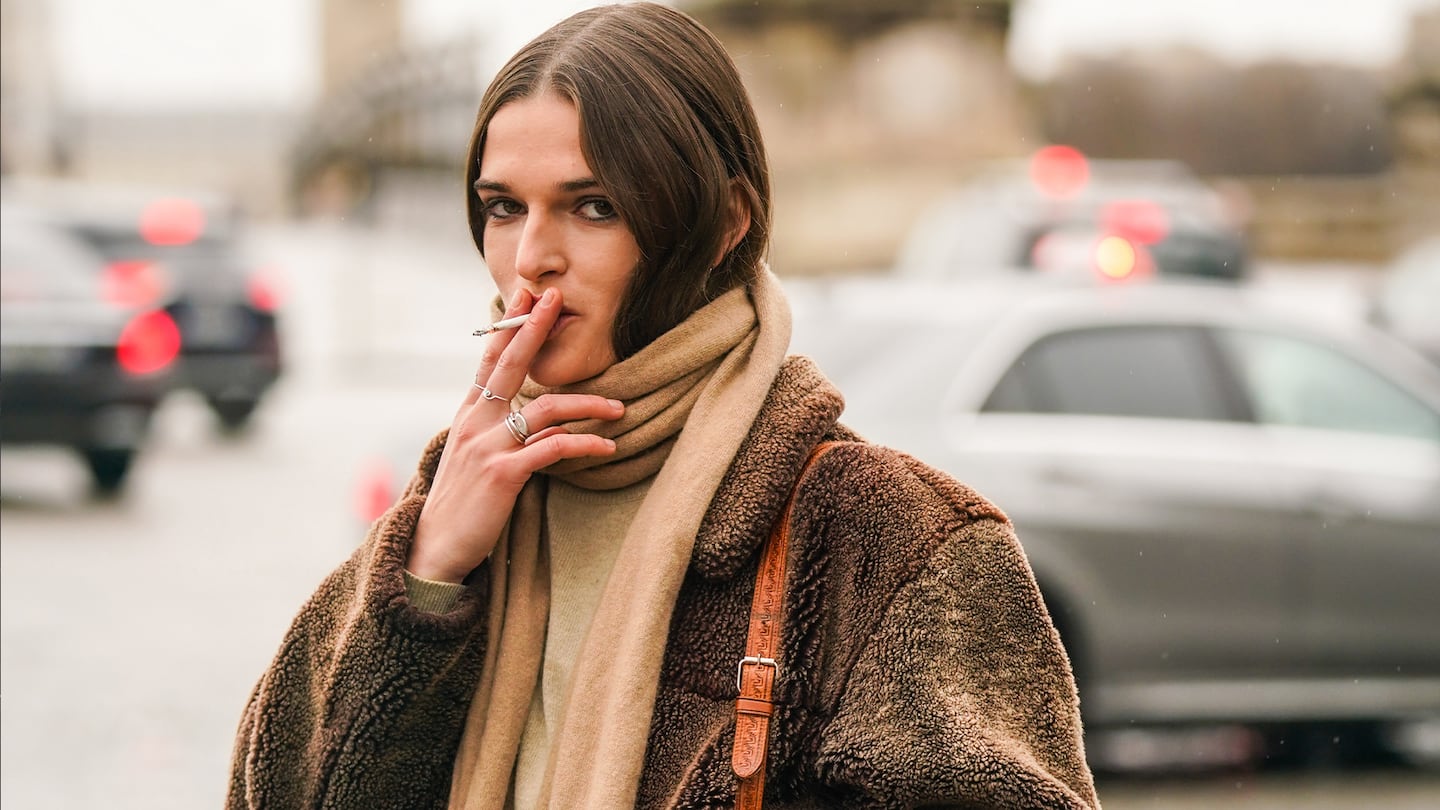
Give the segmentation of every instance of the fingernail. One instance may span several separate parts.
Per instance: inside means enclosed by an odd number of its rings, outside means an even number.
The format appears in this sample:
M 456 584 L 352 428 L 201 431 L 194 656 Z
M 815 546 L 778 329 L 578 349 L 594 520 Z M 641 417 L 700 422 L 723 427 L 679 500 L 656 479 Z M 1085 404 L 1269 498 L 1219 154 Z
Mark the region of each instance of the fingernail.
M 610 439 L 606 439 L 606 444 L 608 449 L 614 450 L 616 446 L 615 441 Z
M 623 408 L 624 406 L 622 402 L 618 400 L 614 399 L 609 399 L 608 402 L 612 407 L 617 408 Z
M 525 294 L 524 289 L 518 289 L 513 295 L 510 304 L 511 308 L 519 306 Z
M 551 289 L 544 290 L 544 292 L 541 298 L 541 303 L 552 303 L 557 295 L 552 287 Z

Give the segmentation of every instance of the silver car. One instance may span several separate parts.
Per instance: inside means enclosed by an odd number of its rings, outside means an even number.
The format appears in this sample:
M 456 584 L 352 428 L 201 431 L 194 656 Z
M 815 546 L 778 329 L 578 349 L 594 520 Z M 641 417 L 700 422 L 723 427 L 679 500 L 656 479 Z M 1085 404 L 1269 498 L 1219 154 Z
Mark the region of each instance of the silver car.
M 815 357 L 847 395 L 846 421 L 868 438 L 908 451 L 975 487 L 1010 514 L 1076 667 L 1086 721 L 1093 726 L 1143 723 L 1433 720 L 1440 717 L 1440 374 L 1417 355 L 1357 320 L 1321 323 L 1296 300 L 1276 302 L 1241 287 L 1157 284 L 1123 287 L 911 282 L 890 277 L 788 285 L 796 312 L 795 350 Z

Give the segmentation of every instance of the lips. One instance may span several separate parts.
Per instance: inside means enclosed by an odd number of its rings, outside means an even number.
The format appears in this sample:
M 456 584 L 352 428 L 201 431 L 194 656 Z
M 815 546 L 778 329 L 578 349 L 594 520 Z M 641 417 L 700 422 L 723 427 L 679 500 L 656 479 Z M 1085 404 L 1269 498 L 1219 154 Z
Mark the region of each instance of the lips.
M 552 327 L 549 333 L 549 337 L 554 337 L 569 324 L 580 317 L 578 313 L 568 309 L 562 309 L 561 313 Z

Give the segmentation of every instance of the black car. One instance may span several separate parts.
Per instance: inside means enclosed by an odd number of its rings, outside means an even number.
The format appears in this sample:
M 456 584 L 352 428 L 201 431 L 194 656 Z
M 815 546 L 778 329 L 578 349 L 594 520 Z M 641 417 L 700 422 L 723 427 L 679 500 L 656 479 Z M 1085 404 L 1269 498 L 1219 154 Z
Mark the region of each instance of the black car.
M 152 414 L 171 384 L 180 348 L 180 331 L 165 310 L 136 306 L 99 282 L 103 275 L 103 259 L 67 233 L 6 206 L 0 218 L 4 236 L 0 243 L 0 315 L 0 443 L 66 446 L 78 451 L 87 463 L 98 493 L 113 495 L 121 490 L 134 456 L 146 439 Z
M 156 194 L 137 190 L 55 186 L 22 189 L 28 201 L 43 208 L 51 221 L 80 238 L 104 257 L 104 283 L 150 299 L 136 303 L 162 305 L 178 326 L 182 337 L 181 357 L 174 375 L 175 387 L 191 389 L 203 397 L 228 431 L 241 430 L 282 371 L 276 288 L 263 271 L 249 264 L 241 247 L 242 222 L 238 211 L 223 199 L 197 194 Z

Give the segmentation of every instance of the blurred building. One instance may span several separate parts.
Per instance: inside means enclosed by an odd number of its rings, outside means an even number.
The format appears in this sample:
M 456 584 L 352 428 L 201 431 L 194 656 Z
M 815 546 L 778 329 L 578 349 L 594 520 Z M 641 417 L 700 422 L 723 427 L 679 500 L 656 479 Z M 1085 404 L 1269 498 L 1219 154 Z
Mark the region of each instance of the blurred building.
M 284 161 L 293 141 L 295 114 L 284 109 L 219 106 L 213 109 L 133 110 L 82 109 L 65 111 L 60 119 L 60 136 L 66 156 L 59 173 L 71 178 L 109 185 L 129 185 L 169 192 L 195 191 L 229 196 L 250 218 L 271 219 L 287 215 L 290 207 L 286 191 L 289 175 Z
M 1396 159 L 1393 204 L 1399 210 L 1395 243 L 1401 248 L 1427 236 L 1440 235 L 1440 7 L 1414 17 L 1407 53 L 1392 72 L 1389 112 L 1394 127 Z
M 1120 158 L 1167 158 L 1181 160 L 1228 190 L 1249 211 L 1250 244 L 1258 258 L 1374 264 L 1386 260 L 1420 235 L 1440 231 L 1440 90 L 1435 68 L 1439 9 L 1414 17 L 1407 54 L 1386 70 L 1276 59 L 1240 66 L 1204 52 L 1144 49 L 1071 61 L 1056 78 L 1036 91 L 1046 139 L 1074 144 L 1093 156 Z
M 61 93 L 56 70 L 51 6 L 44 0 L 0 0 L 0 59 L 3 63 L 3 79 L 0 83 L 0 166 L 5 174 L 62 177 L 98 183 L 123 184 L 169 190 L 199 190 L 230 195 L 249 213 L 275 217 L 288 208 L 285 190 L 288 174 L 283 159 L 293 139 L 293 115 L 281 110 L 240 108 L 220 100 L 213 109 L 138 110 L 79 107 L 67 102 Z
M 1157 61 L 1104 65 L 1105 80 L 1149 102 L 1153 128 L 1138 127 L 1146 108 L 1117 106 L 1117 94 L 1090 93 L 1060 77 L 1045 87 L 1026 86 L 1012 73 L 1005 54 L 1014 0 L 895 0 L 885 3 L 826 0 L 674 0 L 719 34 L 740 66 L 765 131 L 775 174 L 774 266 L 782 273 L 846 272 L 887 266 L 918 214 L 988 159 L 1028 155 L 1041 145 L 1086 131 L 1105 137 L 1114 157 L 1184 157 L 1205 136 L 1253 164 L 1241 166 L 1195 159 L 1201 171 L 1245 192 L 1255 210 L 1253 241 L 1261 256 L 1380 260 L 1440 219 L 1440 88 L 1435 54 L 1440 52 L 1440 9 L 1417 18 L 1407 58 L 1386 73 L 1287 65 L 1241 74 L 1228 86 L 1211 76 L 1194 84 L 1209 63 L 1203 55 L 1164 52 Z M 406 0 L 311 0 L 320 16 L 321 95 L 305 110 L 239 109 L 218 99 L 213 108 L 145 112 L 72 108 L 58 94 L 45 0 L 0 0 L 3 42 L 3 168 L 8 172 L 63 174 L 83 179 L 208 188 L 229 193 L 257 216 L 316 213 L 466 240 L 459 165 L 494 58 L 481 31 L 461 25 L 445 43 L 421 42 L 406 27 Z M 1239 116 L 1215 115 L 1197 125 L 1174 111 L 1224 105 L 1245 94 L 1288 112 L 1270 115 L 1291 129 L 1242 131 Z M 1066 126 L 1056 126 L 1055 105 L 1063 106 Z
M 758 3 L 697 2 L 679 4 L 715 30 L 737 60 L 756 104 L 774 168 L 778 212 L 774 241 L 774 265 L 785 273 L 839 272 L 888 266 L 911 219 L 964 173 L 974 159 L 1018 154 L 1035 140 L 1022 95 L 1004 60 L 1011 0 L 959 3 L 923 0 L 881 4 L 858 4 L 804 0 Z M 291 161 L 293 198 L 299 211 L 353 216 L 368 222 L 438 233 L 449 239 L 465 235 L 459 166 L 487 76 L 482 75 L 486 44 L 477 33 L 461 32 L 447 44 L 418 48 L 404 42 L 366 54 L 364 42 L 385 43 L 394 26 L 384 12 L 366 19 L 361 1 L 358 28 L 373 34 L 325 35 L 326 50 L 348 49 L 348 55 L 326 55 L 325 95 L 304 119 Z M 327 12 L 325 30 L 352 24 Z
M 303 215 L 342 216 L 380 227 L 390 227 L 469 244 L 463 209 L 463 174 L 460 167 L 485 81 L 481 66 L 486 47 L 480 35 L 460 29 L 448 42 L 421 45 L 404 32 L 404 3 L 375 0 L 322 0 L 323 95 L 303 118 L 287 160 L 288 191 L 294 210 Z
M 403 19 L 404 3 L 391 0 L 320 0 L 321 16 L 321 41 L 320 56 L 323 93 L 330 94 L 343 90 L 381 58 L 401 48 L 403 44 Z
M 776 214 L 773 263 L 781 273 L 841 272 L 889 267 L 905 232 L 930 203 L 968 175 L 976 161 L 1022 154 L 1035 147 L 1039 134 L 1023 90 L 1007 64 L 1005 51 L 1012 1 L 901 0 L 885 3 L 857 3 L 840 0 L 779 0 L 759 4 L 742 0 L 692 0 L 679 4 L 717 33 L 734 57 L 752 95 L 766 138 L 775 175 Z
M 50 173 L 61 167 L 65 158 L 59 123 L 59 104 L 54 61 L 49 47 L 50 17 L 46 0 L 0 0 L 0 169 L 5 172 Z
M 463 37 L 447 44 L 422 48 L 400 47 L 377 53 L 349 76 L 328 78 L 324 96 L 306 115 L 288 158 L 289 189 L 297 210 L 303 213 L 354 216 L 371 223 L 426 231 L 445 230 L 453 235 L 465 234 L 462 160 L 483 86 L 478 63 L 483 47 L 474 39 Z

